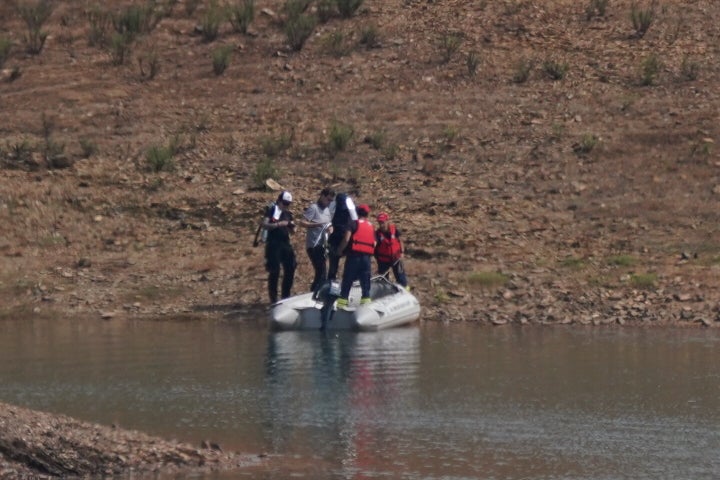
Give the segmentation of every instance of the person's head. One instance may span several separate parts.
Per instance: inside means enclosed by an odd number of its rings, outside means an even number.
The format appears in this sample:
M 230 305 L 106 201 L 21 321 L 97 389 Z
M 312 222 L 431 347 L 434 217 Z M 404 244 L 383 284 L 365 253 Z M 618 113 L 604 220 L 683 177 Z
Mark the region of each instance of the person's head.
M 276 205 L 277 204 L 281 209 L 286 209 L 291 205 L 292 201 L 292 196 L 290 192 L 288 191 L 283 191 L 279 194 Z
M 370 212 L 370 207 L 366 204 L 362 204 L 357 207 L 356 206 L 356 211 L 359 218 L 367 218 Z
M 330 188 L 325 188 L 321 190 L 319 198 L 317 203 L 324 208 L 330 205 L 330 204 L 335 198 L 335 191 Z
M 389 226 L 389 215 L 385 212 L 380 212 L 377 217 L 377 219 L 378 225 L 380 229 L 385 230 L 390 227 Z

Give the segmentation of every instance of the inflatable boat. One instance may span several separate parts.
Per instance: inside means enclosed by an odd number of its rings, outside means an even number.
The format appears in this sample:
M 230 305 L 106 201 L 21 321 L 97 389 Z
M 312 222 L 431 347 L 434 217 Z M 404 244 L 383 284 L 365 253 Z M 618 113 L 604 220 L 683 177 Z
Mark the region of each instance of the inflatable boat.
M 374 331 L 408 324 L 418 319 L 420 314 L 420 305 L 416 297 L 399 284 L 393 283 L 383 276 L 376 276 L 371 279 L 371 303 L 360 305 L 361 290 L 358 281 L 353 284 L 348 300 L 348 307 L 337 308 L 336 303 L 338 286 L 336 282 L 328 282 L 317 291 L 303 294 L 281 300 L 272 306 L 270 312 L 270 328 L 274 330 L 345 330 Z

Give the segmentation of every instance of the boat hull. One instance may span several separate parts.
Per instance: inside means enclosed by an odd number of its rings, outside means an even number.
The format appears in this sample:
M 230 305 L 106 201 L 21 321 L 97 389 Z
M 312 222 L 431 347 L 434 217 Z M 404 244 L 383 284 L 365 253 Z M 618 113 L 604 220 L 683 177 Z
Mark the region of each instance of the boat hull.
M 386 280 L 373 279 L 373 292 L 371 304 L 359 305 L 359 285 L 355 285 L 351 291 L 348 309 L 339 309 L 332 304 L 332 312 L 325 328 L 329 330 L 342 330 L 375 331 L 400 326 L 413 322 L 419 318 L 421 307 L 416 297 L 397 284 L 392 284 Z M 270 328 L 277 330 L 320 330 L 323 326 L 323 307 L 326 301 L 317 298 L 310 292 L 279 301 L 270 310 Z

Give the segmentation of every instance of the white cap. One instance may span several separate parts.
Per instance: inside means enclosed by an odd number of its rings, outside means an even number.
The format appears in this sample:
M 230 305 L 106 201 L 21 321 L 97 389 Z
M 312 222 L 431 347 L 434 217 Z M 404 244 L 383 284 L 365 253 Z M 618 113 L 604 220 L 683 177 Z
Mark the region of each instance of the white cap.
M 281 200 L 287 202 L 292 202 L 292 196 L 290 192 L 286 191 L 283 191 L 281 195 Z

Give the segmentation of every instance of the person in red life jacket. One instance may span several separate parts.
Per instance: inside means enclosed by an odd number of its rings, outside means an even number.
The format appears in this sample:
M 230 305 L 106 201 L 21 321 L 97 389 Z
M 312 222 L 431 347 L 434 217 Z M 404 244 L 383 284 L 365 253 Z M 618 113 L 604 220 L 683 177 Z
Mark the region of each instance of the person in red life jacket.
M 337 302 L 338 308 L 348 307 L 348 298 L 353 282 L 358 279 L 361 287 L 361 305 L 371 303 L 370 293 L 371 283 L 371 258 L 375 250 L 375 235 L 374 226 L 368 220 L 370 206 L 362 204 L 356 210 L 358 218 L 352 229 L 347 231 L 338 248 L 337 255 L 347 254 L 346 258 L 341 285 L 340 297 Z
M 407 289 L 408 284 L 402 259 L 403 251 L 403 246 L 400 237 L 400 233 L 395 224 L 389 223 L 389 214 L 382 212 L 377 216 L 378 228 L 375 233 L 376 239 L 376 247 L 374 253 L 378 266 L 378 275 L 385 275 L 392 268 L 396 281 Z
M 296 258 L 289 236 L 294 233 L 295 227 L 293 220 L 293 215 L 289 210 L 292 200 L 291 192 L 284 191 L 279 194 L 276 202 L 267 209 L 263 218 L 263 226 L 267 231 L 267 238 L 265 251 L 266 269 L 268 273 L 268 291 L 270 302 L 274 303 L 278 301 L 278 285 L 281 267 L 283 271 L 283 277 L 281 291 L 281 298 L 288 298 L 294 281 L 295 270 L 297 265 Z

